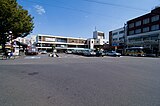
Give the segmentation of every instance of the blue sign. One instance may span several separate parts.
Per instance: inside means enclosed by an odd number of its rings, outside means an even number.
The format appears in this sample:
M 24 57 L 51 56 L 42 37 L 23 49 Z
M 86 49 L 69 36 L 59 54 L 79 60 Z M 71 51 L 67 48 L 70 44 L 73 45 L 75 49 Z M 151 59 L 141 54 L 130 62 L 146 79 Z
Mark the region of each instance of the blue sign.
M 112 46 L 119 46 L 119 43 L 112 43 Z

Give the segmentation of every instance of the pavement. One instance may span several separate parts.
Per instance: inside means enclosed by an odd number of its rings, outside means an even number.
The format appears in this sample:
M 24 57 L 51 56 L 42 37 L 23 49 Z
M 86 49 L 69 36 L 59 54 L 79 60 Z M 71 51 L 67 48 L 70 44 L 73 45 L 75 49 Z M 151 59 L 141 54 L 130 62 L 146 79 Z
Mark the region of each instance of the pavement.
M 108 57 L 110 56 L 102 57 L 83 57 L 75 55 L 67 54 L 59 54 L 60 58 L 48 57 L 48 55 L 43 55 L 22 57 L 12 60 L 0 60 L 0 106 L 160 106 L 160 93 L 159 91 L 160 87 L 160 65 L 160 58 L 128 57 Z

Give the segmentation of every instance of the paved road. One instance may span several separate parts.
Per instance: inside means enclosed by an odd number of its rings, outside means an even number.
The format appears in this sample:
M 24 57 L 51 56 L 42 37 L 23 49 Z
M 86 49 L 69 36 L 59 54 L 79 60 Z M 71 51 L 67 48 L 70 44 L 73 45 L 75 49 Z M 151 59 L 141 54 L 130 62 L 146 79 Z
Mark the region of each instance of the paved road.
M 50 58 L 45 55 L 41 55 L 36 57 L 25 57 L 13 60 L 0 60 L 0 106 L 160 106 L 160 59 L 156 58 L 123 57 L 118 58 L 114 57 L 90 57 L 92 58 L 75 56 L 61 54 L 60 58 Z

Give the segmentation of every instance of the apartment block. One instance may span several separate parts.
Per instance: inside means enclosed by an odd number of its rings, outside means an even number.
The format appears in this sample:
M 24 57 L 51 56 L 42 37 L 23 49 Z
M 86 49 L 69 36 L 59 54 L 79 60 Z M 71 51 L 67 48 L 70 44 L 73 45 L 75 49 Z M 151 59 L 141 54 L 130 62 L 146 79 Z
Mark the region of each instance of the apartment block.
M 140 46 L 138 47 L 142 46 L 141 47 L 149 48 L 154 52 L 158 51 L 160 50 L 160 46 L 159 42 L 160 38 L 160 7 L 154 9 L 149 13 L 136 18 L 132 19 L 128 21 L 127 22 L 127 46 L 129 47 L 133 47 Z

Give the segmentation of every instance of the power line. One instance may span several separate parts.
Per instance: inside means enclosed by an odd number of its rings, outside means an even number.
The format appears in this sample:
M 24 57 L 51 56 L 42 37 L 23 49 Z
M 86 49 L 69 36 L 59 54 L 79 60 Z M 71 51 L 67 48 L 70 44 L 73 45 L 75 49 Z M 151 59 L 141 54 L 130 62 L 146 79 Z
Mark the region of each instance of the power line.
M 84 0 L 82 1 L 87 1 L 88 2 L 100 4 L 113 6 L 117 7 L 121 7 L 131 9 L 143 11 L 145 11 L 145 12 L 149 10 L 138 8 L 132 7 L 123 5 L 110 3 L 104 2 L 93 0 Z
M 35 1 L 37 2 L 33 1 L 26 0 L 26 1 L 23 2 L 28 2 L 36 4 L 40 4 L 47 5 L 51 7 L 55 7 L 69 10 L 76 11 L 84 13 L 90 14 L 92 13 L 84 10 L 78 9 L 77 9 L 69 7 L 59 6 L 52 4 L 52 5 L 47 3 L 39 2 Z M 56 0 L 54 0 L 57 2 L 60 2 Z
M 33 4 L 39 4 L 46 5 L 51 7 L 60 8 L 67 10 L 75 11 L 87 14 L 92 14 L 104 17 L 107 17 L 105 16 L 112 18 L 119 19 L 119 17 L 115 17 L 111 16 L 104 14 L 106 15 L 98 13 L 94 13 L 84 10 L 80 9 L 76 9 L 70 6 L 70 7 L 59 6 L 57 5 L 45 3 L 37 1 L 33 1 L 27 0 L 23 2 L 35 3 Z M 64 2 L 56 0 L 54 0 L 54 1 L 62 3 L 64 3 Z
M 76 9 L 76 8 L 69 6 L 71 7 L 61 6 L 60 6 L 52 4 L 45 3 L 37 1 L 25 0 L 22 1 L 27 2 L 28 2 L 36 4 L 40 4 L 45 5 L 52 7 L 61 8 L 67 10 L 75 11 L 87 14 L 92 14 L 104 17 L 108 17 L 112 18 L 119 19 L 119 17 L 111 16 L 104 14 L 106 15 L 103 14 L 90 12 L 85 10 L 80 9 Z M 100 2 L 95 0 L 84 0 L 82 1 L 87 1 L 88 2 L 101 4 L 105 5 L 109 5 L 119 7 L 127 8 L 139 10 L 143 11 L 147 11 L 147 10 L 135 8 L 133 7 L 126 6 L 115 4 L 108 3 L 104 2 Z M 66 3 L 61 1 L 55 0 L 53 0 L 56 2 L 64 3 Z

